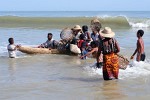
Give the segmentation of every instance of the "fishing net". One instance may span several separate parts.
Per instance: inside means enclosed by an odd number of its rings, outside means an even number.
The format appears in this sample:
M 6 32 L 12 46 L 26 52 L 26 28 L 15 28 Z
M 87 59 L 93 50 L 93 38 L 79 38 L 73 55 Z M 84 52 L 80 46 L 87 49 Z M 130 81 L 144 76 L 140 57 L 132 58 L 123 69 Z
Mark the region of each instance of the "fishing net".
M 129 60 L 122 55 L 118 54 L 119 61 L 119 65 L 120 69 L 124 69 L 125 70 L 129 64 Z
M 60 34 L 60 38 L 64 40 L 71 40 L 73 37 L 73 32 L 70 28 L 66 28 L 62 30 Z

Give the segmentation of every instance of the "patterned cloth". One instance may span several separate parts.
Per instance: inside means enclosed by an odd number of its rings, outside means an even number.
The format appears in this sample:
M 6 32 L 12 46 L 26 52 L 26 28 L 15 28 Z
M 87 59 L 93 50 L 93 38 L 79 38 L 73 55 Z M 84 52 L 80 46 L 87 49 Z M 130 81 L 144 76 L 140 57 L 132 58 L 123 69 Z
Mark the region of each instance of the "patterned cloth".
M 116 78 L 114 79 L 118 79 L 119 68 L 119 64 L 118 57 L 115 53 L 110 53 L 112 54 L 103 55 L 104 59 L 103 60 L 103 65 L 104 63 L 103 68 L 103 76 L 104 80 L 110 80 Z

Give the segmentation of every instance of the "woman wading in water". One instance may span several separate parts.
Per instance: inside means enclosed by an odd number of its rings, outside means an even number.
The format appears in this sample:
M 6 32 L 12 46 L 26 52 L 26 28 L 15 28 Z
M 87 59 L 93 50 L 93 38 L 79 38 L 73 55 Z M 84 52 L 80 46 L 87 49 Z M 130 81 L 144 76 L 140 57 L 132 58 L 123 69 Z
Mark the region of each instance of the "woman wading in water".
M 120 51 L 120 48 L 116 40 L 117 39 L 112 38 L 116 35 L 114 34 L 116 33 L 112 32 L 111 28 L 107 27 L 106 26 L 104 30 L 100 32 L 100 34 L 103 38 L 101 43 L 99 45 L 98 51 L 97 62 L 99 61 L 99 57 L 100 57 L 102 51 L 103 57 L 103 76 L 104 80 L 107 80 L 118 79 L 119 68 L 119 64 L 118 57 L 116 54 Z

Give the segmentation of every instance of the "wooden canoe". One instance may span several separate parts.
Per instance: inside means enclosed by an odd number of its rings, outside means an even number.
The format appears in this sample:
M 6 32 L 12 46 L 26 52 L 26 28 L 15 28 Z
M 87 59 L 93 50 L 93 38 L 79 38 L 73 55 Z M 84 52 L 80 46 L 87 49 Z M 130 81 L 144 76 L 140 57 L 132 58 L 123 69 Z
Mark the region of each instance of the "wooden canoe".
M 31 54 L 58 54 L 61 52 L 56 49 L 52 49 L 50 50 L 47 48 L 37 48 L 26 46 L 21 46 L 17 49 L 20 51 L 24 53 Z

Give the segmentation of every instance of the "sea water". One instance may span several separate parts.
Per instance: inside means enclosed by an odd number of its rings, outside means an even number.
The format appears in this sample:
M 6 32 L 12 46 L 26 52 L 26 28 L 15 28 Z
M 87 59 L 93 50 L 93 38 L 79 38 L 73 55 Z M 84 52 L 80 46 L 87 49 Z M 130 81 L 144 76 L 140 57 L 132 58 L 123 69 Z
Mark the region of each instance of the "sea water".
M 23 12 L 16 12 L 8 11 L 6 12 L 0 12 L 0 95 L 0 99 L 5 100 L 42 100 L 57 99 L 64 100 L 77 99 L 90 100 L 94 99 L 119 100 L 125 100 L 129 99 L 136 100 L 142 100 L 140 99 L 148 100 L 150 92 L 150 86 L 149 88 L 150 80 L 150 56 L 150 43 L 149 39 L 150 35 L 149 33 L 150 29 L 150 16 L 149 12 L 101 12 L 97 11 L 93 12 L 89 11 L 83 12 Z M 133 67 L 128 66 L 126 70 L 121 70 L 120 68 L 119 78 L 118 80 L 108 81 L 104 81 L 102 74 L 102 69 L 96 69 L 94 66 L 96 60 L 91 58 L 87 58 L 86 60 L 81 60 L 78 56 L 60 55 L 51 54 L 47 55 L 30 55 L 22 53 L 18 51 L 16 59 L 12 59 L 8 58 L 7 48 L 8 42 L 8 38 L 13 37 L 15 41 L 15 44 L 30 46 L 35 47 L 46 41 L 47 37 L 47 33 L 53 33 L 53 38 L 59 41 L 60 39 L 60 33 L 63 28 L 68 27 L 72 28 L 75 24 L 83 25 L 85 24 L 89 26 L 91 18 L 92 19 L 96 17 L 102 22 L 103 29 L 106 25 L 107 26 L 111 27 L 116 34 L 115 36 L 121 48 L 121 52 L 120 53 L 129 59 L 133 53 L 136 47 L 136 42 L 137 40 L 136 33 L 138 29 L 143 29 L 145 32 L 143 38 L 145 46 L 146 60 L 145 62 L 139 62 L 139 63 L 134 60 L 129 62 L 132 63 Z M 90 27 L 89 30 L 91 32 Z

